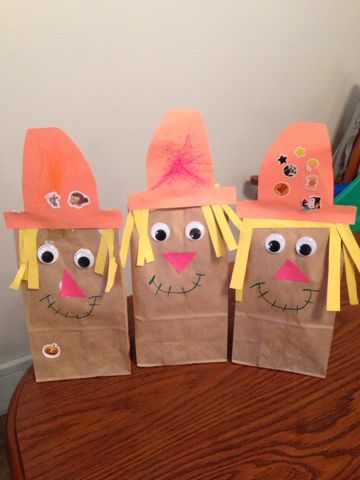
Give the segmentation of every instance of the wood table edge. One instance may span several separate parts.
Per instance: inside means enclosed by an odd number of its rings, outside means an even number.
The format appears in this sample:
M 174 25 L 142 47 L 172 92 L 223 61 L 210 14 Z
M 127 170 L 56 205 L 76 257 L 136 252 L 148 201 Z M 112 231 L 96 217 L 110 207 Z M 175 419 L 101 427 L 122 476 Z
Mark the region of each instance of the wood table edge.
M 6 450 L 10 469 L 13 480 L 26 480 L 24 468 L 22 461 L 22 459 L 19 442 L 18 442 L 16 421 L 19 399 L 24 385 L 33 367 L 31 365 L 23 375 L 12 396 L 6 418 L 5 428 L 6 446 Z

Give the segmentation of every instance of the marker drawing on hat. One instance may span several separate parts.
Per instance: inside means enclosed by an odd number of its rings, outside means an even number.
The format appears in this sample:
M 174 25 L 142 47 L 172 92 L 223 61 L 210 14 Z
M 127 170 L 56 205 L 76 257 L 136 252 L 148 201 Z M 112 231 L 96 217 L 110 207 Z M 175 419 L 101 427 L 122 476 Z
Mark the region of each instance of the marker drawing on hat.
M 161 121 L 150 144 L 147 157 L 147 170 L 148 190 L 128 196 L 129 213 L 126 221 L 120 254 L 121 262 L 125 264 L 128 250 L 131 244 L 133 295 L 134 300 L 137 364 L 142 366 L 226 361 L 227 355 L 227 250 L 236 250 L 237 244 L 228 224 L 228 217 L 239 227 L 240 222 L 235 213 L 228 205 L 236 201 L 235 187 L 223 187 L 215 184 L 212 161 L 205 128 L 200 113 L 195 110 L 174 110 L 167 113 Z
M 237 212 L 242 221 L 238 249 L 230 287 L 236 290 L 236 301 L 232 361 L 238 363 L 323 377 L 326 373 L 336 311 L 340 310 L 340 288 L 342 257 L 344 257 L 351 303 L 358 303 L 355 279 L 355 269 L 360 270 L 360 250 L 349 228 L 354 221 L 356 207 L 333 205 L 333 177 L 331 148 L 326 126 L 314 123 L 296 123 L 285 129 L 273 143 L 266 154 L 260 171 L 258 201 L 238 201 Z M 279 181 L 286 176 L 286 182 Z
M 95 180 L 88 164 L 78 148 L 66 134 L 57 128 L 42 128 L 28 130 L 25 141 L 23 167 L 23 178 L 24 212 L 8 212 L 4 214 L 7 226 L 17 230 L 19 267 L 10 288 L 17 289 L 22 284 L 23 296 L 36 379 L 42 381 L 122 374 L 130 374 L 130 368 L 126 297 L 123 275 L 114 252 L 118 250 L 118 229 L 121 225 L 122 216 L 120 211 L 106 211 L 99 208 Z

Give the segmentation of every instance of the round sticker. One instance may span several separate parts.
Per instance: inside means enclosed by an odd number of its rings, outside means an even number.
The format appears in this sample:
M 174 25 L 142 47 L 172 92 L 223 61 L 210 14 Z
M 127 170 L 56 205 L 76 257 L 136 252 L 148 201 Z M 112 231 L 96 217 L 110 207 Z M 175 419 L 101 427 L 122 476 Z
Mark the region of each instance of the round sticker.
M 293 164 L 289 164 L 291 165 L 286 165 L 283 170 L 283 172 L 286 176 L 291 177 L 295 176 L 297 173 L 297 166 Z
M 42 349 L 42 351 L 43 355 L 47 358 L 55 358 L 59 357 L 61 352 L 60 347 L 58 344 L 54 343 L 50 344 L 46 344 Z
M 288 184 L 284 182 L 279 182 L 277 183 L 276 183 L 273 190 L 274 190 L 274 192 L 277 196 L 284 197 L 290 192 L 290 188 Z

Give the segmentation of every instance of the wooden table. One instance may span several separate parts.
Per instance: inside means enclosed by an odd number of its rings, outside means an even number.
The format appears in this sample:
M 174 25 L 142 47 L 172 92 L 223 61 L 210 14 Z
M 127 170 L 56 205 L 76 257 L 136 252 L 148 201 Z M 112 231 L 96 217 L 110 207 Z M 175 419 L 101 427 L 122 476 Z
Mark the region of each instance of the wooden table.
M 133 364 L 132 376 L 35 383 L 32 368 L 25 374 L 13 397 L 8 416 L 7 431 L 9 458 L 14 479 L 41 480 L 163 480 L 167 479 L 260 480 L 360 479 L 360 307 L 345 307 L 337 317 L 333 346 L 326 380 L 283 372 L 242 366 L 229 363 L 147 368 L 138 368 Z

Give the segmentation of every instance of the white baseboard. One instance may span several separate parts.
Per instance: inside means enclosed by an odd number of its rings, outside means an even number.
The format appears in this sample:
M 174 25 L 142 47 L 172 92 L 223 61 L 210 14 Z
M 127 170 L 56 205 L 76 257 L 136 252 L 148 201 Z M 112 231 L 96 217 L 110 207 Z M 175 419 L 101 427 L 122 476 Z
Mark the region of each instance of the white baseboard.
M 12 395 L 16 387 L 22 376 L 29 366 L 31 362 L 31 357 L 30 355 L 23 357 L 18 359 L 0 364 L 0 415 L 6 414 Z

